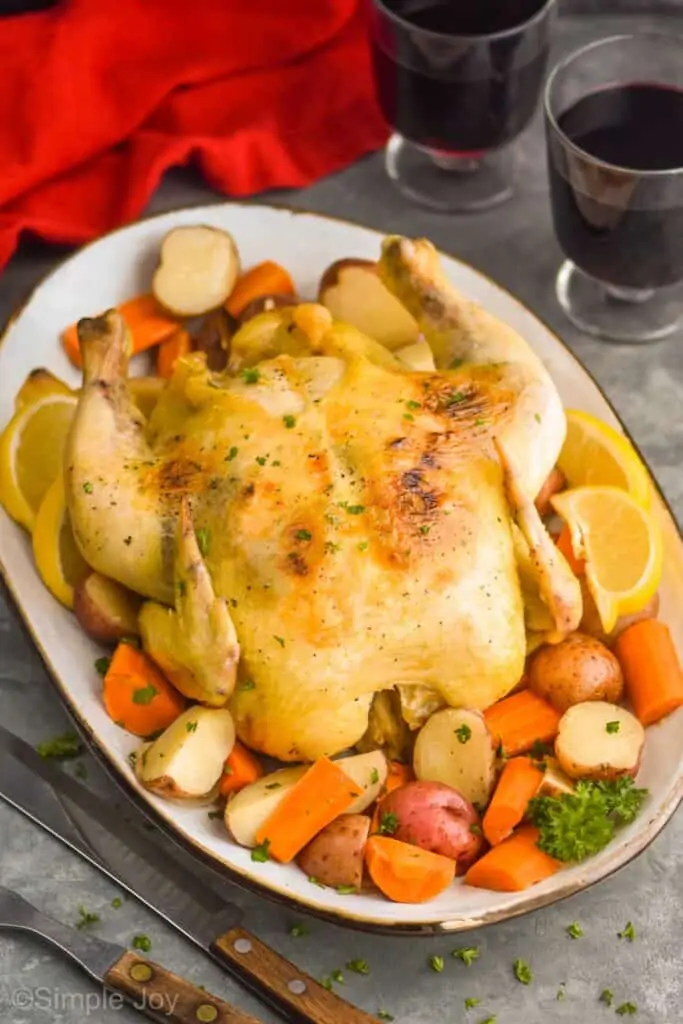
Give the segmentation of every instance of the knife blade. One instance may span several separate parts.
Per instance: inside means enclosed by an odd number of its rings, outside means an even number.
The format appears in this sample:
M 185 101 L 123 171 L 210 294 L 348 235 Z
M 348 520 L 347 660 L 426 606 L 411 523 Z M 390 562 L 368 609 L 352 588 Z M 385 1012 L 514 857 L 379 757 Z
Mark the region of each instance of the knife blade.
M 57 766 L 41 757 L 30 745 L 0 725 L 0 797 L 55 836 L 176 929 L 248 987 L 259 998 L 296 1024 L 377 1024 L 374 1018 L 326 989 L 239 925 L 244 913 L 198 879 L 157 846 L 140 827 L 113 814 L 105 801 Z M 47 786 L 57 800 L 76 807 L 125 847 L 131 856 L 119 859 L 115 872 L 101 854 L 94 853 L 64 812 L 54 808 L 52 799 L 38 795 L 38 790 Z M 142 892 L 139 882 L 141 877 L 150 880 Z
M 198 1021 L 211 1021 L 217 1024 L 260 1024 L 259 1020 L 169 971 L 162 966 L 116 944 L 75 929 L 41 912 L 16 892 L 0 886 L 0 929 L 26 931 L 38 936 L 65 954 L 92 978 L 111 990 L 117 992 L 147 1016 L 176 1024 L 194 1024 Z

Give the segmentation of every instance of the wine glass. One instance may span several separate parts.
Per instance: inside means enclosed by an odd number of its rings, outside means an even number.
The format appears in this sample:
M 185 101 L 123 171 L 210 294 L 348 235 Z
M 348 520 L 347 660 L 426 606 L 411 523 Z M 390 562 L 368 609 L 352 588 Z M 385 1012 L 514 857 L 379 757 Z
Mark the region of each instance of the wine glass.
M 556 288 L 559 302 L 570 320 L 584 332 L 621 342 L 645 342 L 660 339 L 675 331 L 683 319 L 683 37 L 660 33 L 641 33 L 601 39 L 571 54 L 556 67 L 548 79 L 545 100 L 546 133 L 552 209 L 555 232 L 566 258 L 557 275 Z
M 505 200 L 513 193 L 514 153 L 512 145 L 531 120 L 541 95 L 557 0 L 370 0 L 370 38 L 376 89 L 380 107 L 393 132 L 386 149 L 386 169 L 391 180 L 410 198 L 438 210 L 482 210 Z

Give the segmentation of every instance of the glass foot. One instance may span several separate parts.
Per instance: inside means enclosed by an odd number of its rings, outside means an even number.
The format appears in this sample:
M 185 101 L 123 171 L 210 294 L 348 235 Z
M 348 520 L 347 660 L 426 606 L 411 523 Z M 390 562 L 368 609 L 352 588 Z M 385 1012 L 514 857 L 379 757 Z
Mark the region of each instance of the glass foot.
M 405 196 L 424 206 L 447 212 L 472 212 L 487 209 L 508 199 L 513 193 L 514 157 L 510 148 L 484 154 L 455 154 L 426 149 L 411 142 L 395 132 L 388 142 L 385 153 L 385 165 L 389 177 Z
M 635 344 L 657 341 L 670 335 L 683 325 L 683 282 L 663 288 L 653 290 L 621 288 L 607 285 L 583 273 L 575 264 L 568 260 L 561 265 L 556 281 L 556 291 L 558 300 L 567 317 L 583 332 L 615 342 Z

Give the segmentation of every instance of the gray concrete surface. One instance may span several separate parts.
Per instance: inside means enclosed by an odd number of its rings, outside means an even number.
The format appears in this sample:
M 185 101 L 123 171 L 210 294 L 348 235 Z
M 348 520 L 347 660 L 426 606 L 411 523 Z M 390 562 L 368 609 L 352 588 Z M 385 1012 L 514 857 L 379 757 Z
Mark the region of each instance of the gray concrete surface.
M 618 1019 L 598 998 L 605 987 L 613 990 L 616 1004 L 632 1000 L 641 1024 L 676 1024 L 683 1019 L 683 959 L 679 948 L 683 889 L 683 818 L 680 813 L 646 853 L 618 875 L 590 891 L 534 915 L 466 936 L 463 940 L 378 938 L 310 920 L 308 937 L 292 938 L 288 930 L 299 916 L 247 893 L 233 892 L 254 931 L 318 978 L 358 956 L 369 961 L 369 977 L 347 974 L 343 993 L 373 1014 L 383 1007 L 404 1024 L 479 1024 L 493 1014 L 497 1024 L 537 1024 Z M 560 257 L 550 225 L 542 135 L 539 121 L 522 142 L 520 184 L 513 203 L 473 218 L 438 216 L 410 207 L 385 181 L 380 154 L 301 192 L 272 195 L 294 206 L 347 217 L 387 231 L 428 235 L 442 248 L 482 268 L 526 302 L 565 338 L 603 387 L 646 454 L 679 519 L 683 518 L 683 417 L 683 334 L 651 348 L 610 347 L 579 335 L 565 321 L 553 298 L 553 277 Z M 77 921 L 79 904 L 101 915 L 96 934 L 128 945 L 134 934 L 144 932 L 153 939 L 152 956 L 272 1023 L 276 1020 L 215 967 L 133 901 L 112 909 L 116 888 L 0 802 L 0 883 L 13 887 L 67 923 Z M 0 1021 L 10 1024 L 132 1024 L 138 1017 L 131 1009 L 114 1007 L 74 969 L 28 936 L 0 936 Z M 0 598 L 0 721 L 34 743 L 68 728 L 69 723 L 37 654 L 6 599 Z M 0 317 L 6 315 L 33 283 L 58 261 L 58 250 L 26 243 L 0 280 Z M 557 46 L 558 53 L 600 34 L 657 25 L 673 32 L 683 27 L 679 16 L 666 18 L 601 18 L 563 23 Z M 149 206 L 156 211 L 218 199 L 188 171 L 169 174 Z M 461 943 L 480 946 L 480 960 L 468 969 L 447 955 Z M 513 976 L 512 965 L 517 956 L 530 961 L 534 982 L 525 988 Z M 110 801 L 115 790 L 88 758 L 89 781 Z M 620 940 L 616 934 L 630 919 L 636 927 L 635 942 Z M 426 962 L 433 953 L 445 957 L 445 972 L 436 975 Z M 584 938 L 571 940 L 564 929 L 573 920 L 582 924 Z M 466 1014 L 464 998 L 479 997 L 480 1005 Z M 564 982 L 565 1000 L 556 1000 Z

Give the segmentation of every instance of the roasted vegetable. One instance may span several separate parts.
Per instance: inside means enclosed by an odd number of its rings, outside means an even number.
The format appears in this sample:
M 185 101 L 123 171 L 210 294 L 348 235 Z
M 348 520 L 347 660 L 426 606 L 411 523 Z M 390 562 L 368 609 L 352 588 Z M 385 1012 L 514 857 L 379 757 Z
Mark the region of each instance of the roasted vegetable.
M 494 782 L 494 769 L 495 751 L 491 735 L 481 714 L 473 710 L 449 708 L 435 713 L 422 728 L 416 740 L 413 761 L 414 772 L 419 780 L 440 782 L 456 790 L 469 802 L 483 806 L 488 802 Z
M 152 742 L 136 760 L 136 774 L 144 787 L 164 796 L 179 799 L 213 798 L 227 758 L 235 741 L 235 730 L 230 712 L 225 709 L 215 709 L 193 706 L 180 715 L 157 739 Z
M 605 702 L 593 701 L 575 705 L 568 710 L 561 719 L 555 744 L 555 752 L 561 767 L 566 774 L 575 779 L 610 780 L 623 775 L 635 776 L 639 766 L 645 739 L 645 731 L 637 718 L 624 708 Z
M 239 271 L 239 258 L 236 246 L 231 236 L 221 229 L 205 226 L 182 226 L 174 229 L 167 234 L 161 244 L 159 265 L 154 275 L 152 287 L 154 295 L 161 306 L 175 316 L 188 317 L 202 315 L 223 305 L 233 290 Z
M 329 266 L 321 278 L 319 289 L 319 301 L 328 308 L 335 319 L 350 324 L 392 350 L 415 343 L 419 334 L 417 323 L 404 307 L 389 291 L 381 281 L 375 263 L 367 260 L 350 258 L 339 260 Z
M 92 572 L 77 583 L 74 589 L 74 612 L 79 623 L 85 632 L 94 639 L 102 643 L 115 643 L 125 637 L 138 635 L 138 614 L 141 604 L 141 598 L 115 581 L 96 573 Z
M 324 885 L 360 890 L 363 879 L 364 855 L 370 827 L 370 818 L 364 815 L 347 813 L 333 821 L 308 843 L 298 856 L 297 861 L 302 870 L 308 875 Z
M 560 643 L 553 645 L 545 645 L 535 652 L 529 662 L 526 673 L 529 688 L 562 713 L 575 704 L 595 700 L 617 703 L 622 699 L 624 685 L 622 672 L 618 661 L 606 646 L 592 637 L 579 633 L 573 633 Z

